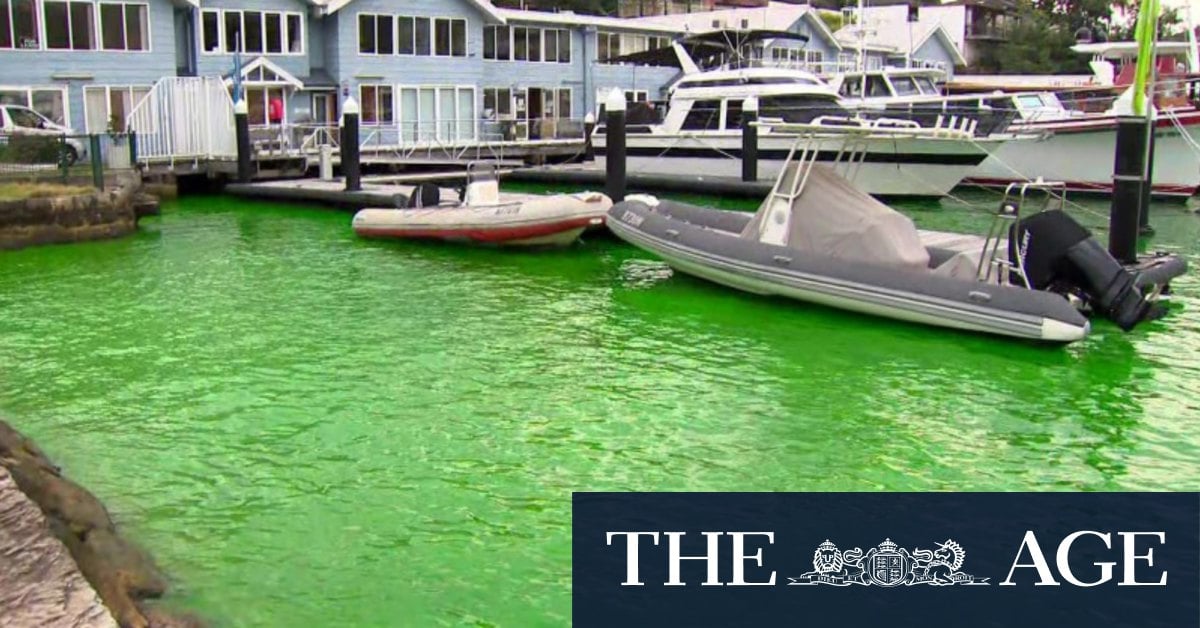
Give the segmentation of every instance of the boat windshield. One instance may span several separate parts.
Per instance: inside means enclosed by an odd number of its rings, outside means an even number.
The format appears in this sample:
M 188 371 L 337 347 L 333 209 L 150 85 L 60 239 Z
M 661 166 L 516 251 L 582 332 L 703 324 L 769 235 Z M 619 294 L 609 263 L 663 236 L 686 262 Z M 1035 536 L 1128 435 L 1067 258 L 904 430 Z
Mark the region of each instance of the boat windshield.
M 932 80 L 927 77 L 914 77 L 915 80 L 922 94 L 933 95 L 940 95 L 940 92 Z
M 917 83 L 913 77 L 909 76 L 892 76 L 890 77 L 896 96 L 920 95 L 921 93 Z

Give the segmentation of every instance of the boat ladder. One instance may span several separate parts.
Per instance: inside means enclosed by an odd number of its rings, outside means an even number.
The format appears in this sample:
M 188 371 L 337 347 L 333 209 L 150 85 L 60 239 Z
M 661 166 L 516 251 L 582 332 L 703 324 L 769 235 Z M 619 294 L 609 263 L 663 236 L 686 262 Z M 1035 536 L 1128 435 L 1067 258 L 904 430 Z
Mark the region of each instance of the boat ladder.
M 1032 289 L 1025 267 L 1025 254 L 1028 241 L 1022 242 L 1015 246 L 1010 245 L 1009 238 L 1018 234 L 1023 210 L 1028 209 L 1029 192 L 1037 192 L 1041 196 L 1039 205 L 1035 203 L 1027 214 L 1053 210 L 1061 210 L 1065 207 L 1066 187 L 1063 182 L 1047 182 L 1040 179 L 1032 182 L 1012 183 L 1008 185 L 984 240 L 983 251 L 977 266 L 976 274 L 979 282 L 1009 284 L 1017 280 L 1026 288 Z

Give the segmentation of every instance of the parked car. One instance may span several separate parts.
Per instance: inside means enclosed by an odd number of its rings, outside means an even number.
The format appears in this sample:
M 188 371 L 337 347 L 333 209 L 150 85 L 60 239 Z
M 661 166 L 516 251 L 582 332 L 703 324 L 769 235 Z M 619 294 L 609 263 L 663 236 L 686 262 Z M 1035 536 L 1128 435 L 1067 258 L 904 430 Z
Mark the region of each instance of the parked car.
M 64 153 L 61 158 L 70 166 L 86 154 L 86 144 L 75 136 L 79 133 L 68 127 L 53 122 L 33 109 L 18 105 L 0 105 L 0 135 L 25 136 L 64 137 Z

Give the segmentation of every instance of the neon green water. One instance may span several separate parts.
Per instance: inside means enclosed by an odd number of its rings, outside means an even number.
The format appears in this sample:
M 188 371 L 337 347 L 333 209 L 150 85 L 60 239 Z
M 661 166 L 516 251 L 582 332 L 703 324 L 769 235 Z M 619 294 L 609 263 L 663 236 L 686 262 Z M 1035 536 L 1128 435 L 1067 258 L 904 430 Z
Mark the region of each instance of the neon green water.
M 525 253 L 356 240 L 343 213 L 209 198 L 180 201 L 126 240 L 0 253 L 0 409 L 100 498 L 177 580 L 175 603 L 229 626 L 454 625 L 563 626 L 570 614 L 569 498 L 571 490 L 1135 490 L 1200 488 L 1200 285 L 1194 272 L 1179 282 L 1171 317 L 1126 335 L 1104 322 L 1085 343 L 1053 349 L 908 325 L 747 296 L 670 273 L 662 264 L 618 242 L 600 239 L 563 252 Z M 1176 206 L 1156 207 L 1157 247 L 1200 254 L 1200 218 Z M 907 208 L 922 226 L 980 230 L 987 222 L 978 213 L 943 205 Z

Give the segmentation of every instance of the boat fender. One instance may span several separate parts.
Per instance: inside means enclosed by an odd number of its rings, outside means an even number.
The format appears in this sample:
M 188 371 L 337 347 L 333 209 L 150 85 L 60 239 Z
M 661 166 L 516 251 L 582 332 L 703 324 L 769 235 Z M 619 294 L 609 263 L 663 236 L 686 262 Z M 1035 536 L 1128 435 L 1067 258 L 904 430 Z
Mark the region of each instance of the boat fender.
M 573 195 L 579 200 L 586 203 L 595 203 L 604 201 L 607 197 L 601 193 L 593 191 L 586 191 Z
M 646 205 L 652 208 L 657 208 L 659 204 L 659 199 L 653 195 L 639 194 L 626 195 L 625 200 L 631 202 L 638 202 Z

